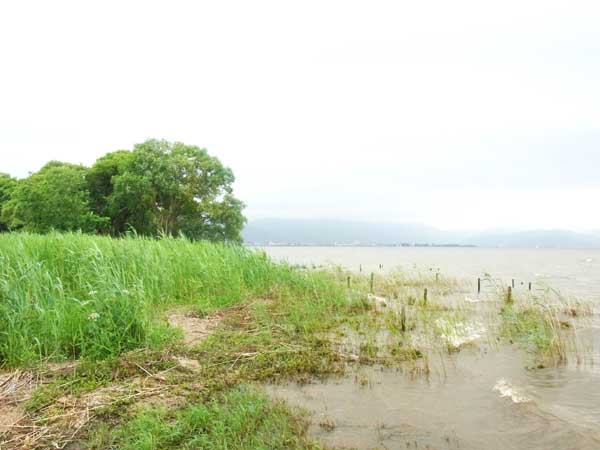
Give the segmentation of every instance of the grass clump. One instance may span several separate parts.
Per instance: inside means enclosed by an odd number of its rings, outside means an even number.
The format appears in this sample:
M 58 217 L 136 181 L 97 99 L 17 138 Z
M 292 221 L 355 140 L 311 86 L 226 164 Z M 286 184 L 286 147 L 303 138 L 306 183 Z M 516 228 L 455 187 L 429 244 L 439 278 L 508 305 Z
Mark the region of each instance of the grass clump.
M 190 405 L 178 410 L 172 411 L 162 408 L 145 410 L 138 413 L 132 420 L 113 431 L 107 429 L 99 430 L 86 448 L 93 449 L 118 448 L 124 450 L 141 450 L 184 449 L 205 450 L 315 449 L 321 448 L 306 439 L 305 425 L 281 402 L 271 402 L 266 395 L 246 387 L 239 387 L 229 391 L 206 403 Z
M 560 321 L 550 308 L 545 308 L 541 305 L 521 306 L 505 305 L 501 310 L 500 336 L 512 342 L 517 342 L 536 355 L 540 357 L 552 358 L 558 361 L 566 359 L 566 344 L 560 330 Z

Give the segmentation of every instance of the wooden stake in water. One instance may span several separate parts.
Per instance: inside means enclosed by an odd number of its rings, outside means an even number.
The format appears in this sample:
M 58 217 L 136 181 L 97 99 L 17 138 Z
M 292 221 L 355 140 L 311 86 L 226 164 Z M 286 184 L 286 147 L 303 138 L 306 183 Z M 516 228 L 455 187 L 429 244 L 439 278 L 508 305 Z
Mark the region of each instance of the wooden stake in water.
M 514 290 L 515 286 L 515 281 L 516 280 L 512 279 L 512 287 Z
M 532 284 L 533 283 L 529 282 L 529 286 L 528 287 L 530 292 L 532 289 Z
M 509 304 L 513 302 L 512 293 L 512 288 L 513 287 L 509 286 L 507 292 L 507 297 L 506 302 L 509 303 Z
M 373 293 L 374 281 L 374 274 L 372 271 L 370 279 L 370 292 Z
M 401 321 L 401 331 L 402 333 L 406 332 L 406 308 L 404 304 L 401 309 L 401 315 L 400 319 Z
M 479 277 L 477 281 L 478 285 L 478 294 L 481 293 L 481 280 Z
M 428 290 L 426 287 L 424 290 L 424 300 L 423 305 L 425 306 L 427 305 L 428 295 Z

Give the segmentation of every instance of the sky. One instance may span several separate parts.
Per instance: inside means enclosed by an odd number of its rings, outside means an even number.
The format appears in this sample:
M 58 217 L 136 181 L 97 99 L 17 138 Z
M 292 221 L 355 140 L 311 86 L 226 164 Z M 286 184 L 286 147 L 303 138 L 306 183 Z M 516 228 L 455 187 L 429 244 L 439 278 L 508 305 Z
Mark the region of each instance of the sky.
M 579 231 L 600 230 L 600 2 L 594 1 L 376 1 L 150 1 L 1 1 L 0 5 L 0 170 L 22 178 L 53 159 L 89 165 L 99 156 L 155 137 L 202 146 L 234 170 L 236 195 L 246 203 L 248 218 L 339 218 L 355 220 L 426 224 L 450 230 L 533 229 L 567 228 Z

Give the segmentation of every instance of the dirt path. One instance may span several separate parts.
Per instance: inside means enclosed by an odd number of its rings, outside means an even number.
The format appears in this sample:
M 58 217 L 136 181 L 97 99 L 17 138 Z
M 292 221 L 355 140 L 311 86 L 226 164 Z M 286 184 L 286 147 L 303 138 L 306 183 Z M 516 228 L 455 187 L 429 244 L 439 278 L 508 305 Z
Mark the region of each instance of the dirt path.
M 185 345 L 191 347 L 197 344 L 209 336 L 217 327 L 221 321 L 221 317 L 217 315 L 208 316 L 204 318 L 198 318 L 180 311 L 173 311 L 168 316 L 168 322 L 170 326 L 180 328 L 183 332 L 183 341 Z

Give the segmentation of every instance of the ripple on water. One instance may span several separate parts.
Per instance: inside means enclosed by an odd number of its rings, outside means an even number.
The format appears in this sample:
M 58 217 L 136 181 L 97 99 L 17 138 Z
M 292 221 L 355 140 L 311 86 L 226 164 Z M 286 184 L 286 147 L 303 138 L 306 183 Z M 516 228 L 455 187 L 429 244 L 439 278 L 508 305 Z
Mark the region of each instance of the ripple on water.
M 542 410 L 567 423 L 575 423 L 582 427 L 597 431 L 600 423 L 600 373 L 597 367 L 591 369 L 584 367 L 579 368 L 569 367 L 557 367 L 531 371 L 527 381 L 535 393 L 536 401 Z
M 409 376 L 400 370 L 375 367 L 361 367 L 349 376 L 320 383 L 301 385 L 294 384 L 267 386 L 267 391 L 275 397 L 284 399 L 293 405 L 305 408 L 312 412 L 311 433 L 326 445 L 359 448 L 415 449 L 460 450 L 568 450 L 597 450 L 600 446 L 599 432 L 580 422 L 594 419 L 570 414 L 569 394 L 586 395 L 568 384 L 547 380 L 553 376 L 541 370 L 539 379 L 534 375 L 539 371 L 528 371 L 523 366 L 523 355 L 511 348 L 502 347 L 497 351 L 480 352 L 475 349 L 465 349 L 457 354 L 446 356 L 429 378 Z M 597 399 L 588 397 L 588 407 L 600 405 Z M 320 423 L 334 424 L 334 428 L 318 426 Z M 586 411 L 580 406 L 574 406 L 576 411 Z

